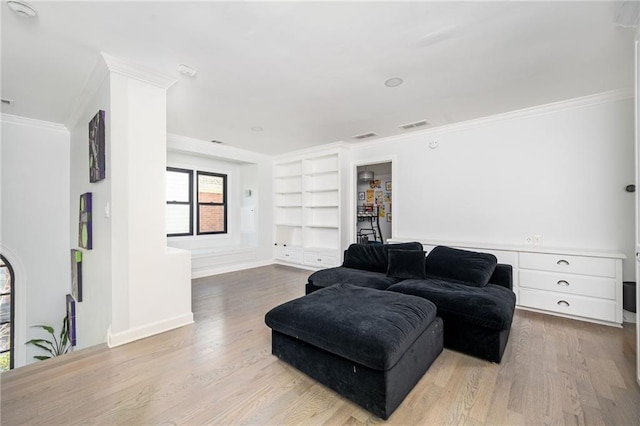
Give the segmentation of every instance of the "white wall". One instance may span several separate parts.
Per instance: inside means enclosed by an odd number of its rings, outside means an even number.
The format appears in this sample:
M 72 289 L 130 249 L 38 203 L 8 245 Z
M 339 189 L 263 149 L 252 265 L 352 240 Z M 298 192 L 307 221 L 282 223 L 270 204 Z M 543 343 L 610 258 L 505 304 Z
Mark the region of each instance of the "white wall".
M 634 280 L 633 257 L 634 195 L 625 191 L 625 186 L 634 182 L 633 137 L 634 133 L 633 100 L 620 95 L 605 94 L 461 124 L 354 146 L 352 159 L 362 165 L 367 158 L 395 156 L 393 190 L 393 218 L 396 229 L 394 237 L 524 245 L 525 234 L 540 234 L 543 246 L 586 248 L 621 251 L 627 255 L 624 270 L 625 280 Z M 440 143 L 436 149 L 428 148 L 431 141 Z
M 76 328 L 78 349 L 105 342 L 107 331 L 111 321 L 112 245 L 111 220 L 104 215 L 104 207 L 111 201 L 112 170 L 110 166 L 111 134 L 109 123 L 111 122 L 110 93 L 110 86 L 107 74 L 103 73 L 102 78 L 85 98 L 75 124 L 71 126 L 70 175 L 70 213 L 68 217 L 71 247 L 82 250 L 83 302 L 76 302 Z M 99 110 L 105 110 L 106 172 L 106 179 L 93 183 L 89 181 L 89 144 L 88 124 Z M 92 250 L 80 249 L 78 242 L 79 196 L 87 192 L 92 192 L 92 227 L 93 241 Z
M 45 338 L 47 333 L 29 327 L 36 324 L 50 324 L 59 332 L 66 312 L 65 297 L 70 291 L 69 198 L 69 134 L 63 126 L 2 114 L 0 119 L 1 127 L 0 151 L 1 155 L 1 181 L 0 240 L 2 252 L 14 266 L 16 307 L 15 318 L 16 336 L 14 358 L 16 367 L 33 362 L 33 355 L 43 354 L 40 350 L 24 344 L 30 338 Z

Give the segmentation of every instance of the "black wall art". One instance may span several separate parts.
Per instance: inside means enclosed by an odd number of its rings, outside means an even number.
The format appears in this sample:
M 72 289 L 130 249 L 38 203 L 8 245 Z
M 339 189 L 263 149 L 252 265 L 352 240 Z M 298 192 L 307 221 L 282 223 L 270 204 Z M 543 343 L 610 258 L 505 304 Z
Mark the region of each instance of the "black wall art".
M 82 302 L 82 252 L 79 250 L 71 249 L 71 266 L 72 288 L 72 295 L 77 302 Z
M 105 161 L 105 111 L 100 110 L 89 123 L 89 162 L 90 182 L 97 182 L 104 179 L 106 166 Z
M 90 250 L 92 249 L 92 193 L 89 192 L 84 194 L 80 195 L 79 212 L 79 228 L 78 245 L 82 248 Z

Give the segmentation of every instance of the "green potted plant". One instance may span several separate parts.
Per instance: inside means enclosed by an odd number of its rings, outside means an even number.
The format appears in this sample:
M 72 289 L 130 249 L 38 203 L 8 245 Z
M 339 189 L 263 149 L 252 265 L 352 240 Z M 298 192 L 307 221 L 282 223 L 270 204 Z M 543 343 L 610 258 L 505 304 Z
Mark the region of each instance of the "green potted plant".
M 34 358 L 38 360 L 44 360 L 68 353 L 71 347 L 68 332 L 68 319 L 66 315 L 63 320 L 62 328 L 58 338 L 53 327 L 46 325 L 37 325 L 31 326 L 43 329 L 52 336 L 53 341 L 45 339 L 32 339 L 25 343 L 27 344 L 31 344 L 46 351 L 50 355 L 35 355 Z

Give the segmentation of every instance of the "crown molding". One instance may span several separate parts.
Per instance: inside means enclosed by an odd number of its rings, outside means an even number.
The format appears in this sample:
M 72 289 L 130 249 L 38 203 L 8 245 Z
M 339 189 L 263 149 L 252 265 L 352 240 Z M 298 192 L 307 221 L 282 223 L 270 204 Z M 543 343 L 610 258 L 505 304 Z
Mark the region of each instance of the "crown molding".
M 60 132 L 69 133 L 68 128 L 62 124 L 39 120 L 26 117 L 19 116 L 2 113 L 0 113 L 0 123 L 5 124 L 12 124 L 17 125 L 37 128 L 50 131 L 55 131 Z
M 68 129 L 73 129 L 83 113 L 87 108 L 88 103 L 93 99 L 103 82 L 108 76 L 108 69 L 103 59 L 99 57 L 96 62 L 92 71 L 86 81 L 76 101 L 72 103 L 72 107 L 67 115 L 65 122 Z
M 97 60 L 92 71 L 86 81 L 77 99 L 72 105 L 74 105 L 68 114 L 65 123 L 68 129 L 72 129 L 80 118 L 82 114 L 86 109 L 87 105 L 93 98 L 105 79 L 107 78 L 110 72 L 115 73 L 131 78 L 165 89 L 166 90 L 178 81 L 153 71 L 146 70 L 128 63 L 105 53 L 102 51 L 100 56 Z
M 554 113 L 606 103 L 635 98 L 633 88 L 624 88 L 546 104 L 517 110 L 476 119 L 429 128 L 400 135 L 390 136 L 366 142 L 353 143 L 349 143 L 350 149 L 361 149 L 403 140 L 421 136 L 427 136 L 449 132 L 463 130 L 527 118 Z
M 112 72 L 150 84 L 165 89 L 167 89 L 177 82 L 177 79 L 169 77 L 148 69 L 144 69 L 141 67 L 121 60 L 103 52 L 101 52 L 102 58 L 110 72 Z

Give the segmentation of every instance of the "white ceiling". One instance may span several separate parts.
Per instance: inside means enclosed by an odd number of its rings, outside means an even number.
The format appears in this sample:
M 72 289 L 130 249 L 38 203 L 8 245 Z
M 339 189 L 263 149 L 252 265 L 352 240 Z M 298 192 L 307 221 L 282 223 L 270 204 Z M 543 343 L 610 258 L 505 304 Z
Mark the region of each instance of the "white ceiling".
M 561 100 L 633 86 L 633 43 L 635 31 L 613 25 L 620 3 L 606 2 L 183 2 L 30 2 L 40 13 L 34 20 L 12 14 L 3 0 L 2 8 L 1 95 L 16 102 L 10 106 L 2 105 L 2 112 L 64 124 L 102 51 L 127 62 L 155 70 L 179 80 L 168 92 L 168 132 L 196 138 L 220 140 L 231 146 L 272 154 L 338 141 L 356 142 L 351 136 L 372 131 L 383 137 L 403 133 L 397 126 L 426 118 L 432 127 Z M 199 70 L 194 80 L 179 74 L 176 69 L 181 62 Z M 403 86 L 387 88 L 383 81 L 395 75 L 405 79 Z

